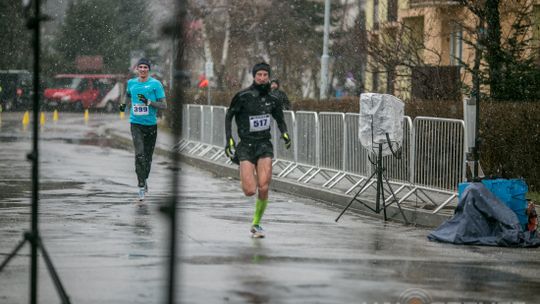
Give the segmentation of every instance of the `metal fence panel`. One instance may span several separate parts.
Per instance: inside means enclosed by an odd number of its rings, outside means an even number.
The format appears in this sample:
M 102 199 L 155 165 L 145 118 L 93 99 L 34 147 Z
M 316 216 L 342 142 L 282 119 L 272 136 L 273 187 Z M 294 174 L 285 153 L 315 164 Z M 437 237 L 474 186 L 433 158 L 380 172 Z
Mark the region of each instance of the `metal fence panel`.
M 447 190 L 456 191 L 458 183 L 463 181 L 465 164 L 464 141 L 464 123 L 462 120 L 426 117 L 417 117 L 414 121 L 414 178 L 413 182 L 418 185 Z
M 318 149 L 319 145 L 318 138 L 319 140 L 318 134 L 319 130 L 318 117 L 316 112 L 300 111 L 296 111 L 297 145 L 297 162 L 306 165 L 318 166 Z
M 225 117 L 227 108 L 222 106 L 213 106 L 212 109 L 213 118 L 212 139 L 212 144 L 221 147 L 225 147 L 226 143 L 225 124 Z
M 275 158 L 278 159 L 290 161 L 295 161 L 296 141 L 297 134 L 295 130 L 295 113 L 291 111 L 284 111 L 284 118 L 287 126 L 288 132 L 291 137 L 293 143 L 290 149 L 287 149 L 284 147 L 283 140 L 281 140 L 281 134 L 276 122 L 274 121 L 272 127 L 272 140 L 274 147 L 275 154 Z
M 182 108 L 182 131 L 181 138 L 184 139 L 188 139 L 189 137 L 189 105 L 183 105 Z
M 202 120 L 202 106 L 198 105 L 188 105 L 188 116 L 189 114 L 188 121 L 188 139 L 194 141 L 201 142 Z
M 214 121 L 213 119 L 212 106 L 202 106 L 202 123 L 201 142 L 207 144 L 211 144 L 212 142 L 212 137 L 213 133 L 212 133 Z
M 319 167 L 338 170 L 344 170 L 344 165 L 343 161 L 344 155 L 344 140 L 345 134 L 344 121 L 345 117 L 344 113 L 328 112 L 321 112 L 319 115 L 319 159 L 320 157 Z
M 400 158 L 397 158 L 392 155 L 390 155 L 383 157 L 383 166 L 386 170 L 385 171 L 386 176 L 390 180 L 406 182 L 411 182 L 411 178 L 410 169 L 411 163 L 410 159 L 411 155 L 411 148 L 413 128 L 411 117 L 405 116 L 403 122 L 403 139 L 402 146 L 400 151 L 394 151 L 400 154 Z
M 369 176 L 371 172 L 368 161 L 368 151 L 361 145 L 358 132 L 359 114 L 355 113 L 345 113 L 345 147 L 344 170 L 348 172 L 364 176 Z

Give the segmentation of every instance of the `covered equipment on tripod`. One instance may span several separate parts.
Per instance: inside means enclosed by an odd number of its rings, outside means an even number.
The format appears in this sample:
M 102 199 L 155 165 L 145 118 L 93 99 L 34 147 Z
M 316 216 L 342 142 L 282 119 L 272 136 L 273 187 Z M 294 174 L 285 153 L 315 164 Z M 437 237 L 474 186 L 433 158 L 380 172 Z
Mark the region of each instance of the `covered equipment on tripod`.
M 403 136 L 404 103 L 396 97 L 388 94 L 370 93 L 363 93 L 360 97 L 359 135 L 359 140 L 365 148 L 374 151 L 381 143 L 383 156 L 392 155 L 392 151 L 397 151 L 402 146 Z
M 374 166 L 374 169 L 370 177 L 364 180 L 364 184 L 360 188 L 356 194 L 342 211 L 335 221 L 337 222 L 354 201 L 361 203 L 368 209 L 378 214 L 383 210 L 383 217 L 386 222 L 387 218 L 387 209 L 391 204 L 395 203 L 405 223 L 409 223 L 404 213 L 388 179 L 384 173 L 385 169 L 382 160 L 384 156 L 392 155 L 397 158 L 401 158 L 396 152 L 402 147 L 403 137 L 404 103 L 393 95 L 373 93 L 363 93 L 360 97 L 359 134 L 359 139 L 362 146 L 371 151 L 374 157 L 369 159 Z M 373 207 L 358 198 L 360 194 L 364 192 L 370 184 L 368 184 L 374 176 L 376 179 L 376 189 L 375 206 Z M 384 182 L 390 194 L 388 204 L 385 195 Z

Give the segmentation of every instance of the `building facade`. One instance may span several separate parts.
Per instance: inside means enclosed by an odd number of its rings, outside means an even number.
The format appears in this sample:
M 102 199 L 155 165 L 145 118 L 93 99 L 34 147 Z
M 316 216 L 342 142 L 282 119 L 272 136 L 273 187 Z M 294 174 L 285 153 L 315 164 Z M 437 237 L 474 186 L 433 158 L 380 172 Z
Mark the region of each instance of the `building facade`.
M 367 67 L 365 78 L 366 91 L 394 94 L 403 99 L 459 99 L 465 92 L 462 85 L 470 86 L 472 79 L 469 67 L 474 65 L 477 17 L 458 0 L 367 0 L 365 5 L 366 19 L 366 27 L 369 39 Z M 532 25 L 524 35 L 524 39 L 531 39 L 528 52 L 536 52 L 539 59 L 540 33 L 540 0 L 525 0 L 523 1 L 500 1 L 501 40 L 508 36 L 518 15 L 518 11 L 526 7 L 525 13 Z

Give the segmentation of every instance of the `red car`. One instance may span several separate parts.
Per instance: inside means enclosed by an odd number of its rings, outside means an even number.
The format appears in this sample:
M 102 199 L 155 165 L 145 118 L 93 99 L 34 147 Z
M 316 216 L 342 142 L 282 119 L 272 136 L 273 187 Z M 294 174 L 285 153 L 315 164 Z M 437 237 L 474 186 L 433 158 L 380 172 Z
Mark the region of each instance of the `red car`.
M 53 86 L 44 90 L 44 104 L 46 108 L 53 109 L 73 109 L 79 111 L 86 109 L 101 109 L 110 112 L 115 110 L 120 100 L 124 85 L 122 80 L 125 79 L 125 75 L 103 74 L 60 74 L 54 77 Z

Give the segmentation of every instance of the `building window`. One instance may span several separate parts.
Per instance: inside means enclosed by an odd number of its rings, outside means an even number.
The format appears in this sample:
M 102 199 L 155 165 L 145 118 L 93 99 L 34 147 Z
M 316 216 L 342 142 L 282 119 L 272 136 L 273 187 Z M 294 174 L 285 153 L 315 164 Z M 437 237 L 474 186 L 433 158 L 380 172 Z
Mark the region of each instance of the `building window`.
M 463 30 L 461 26 L 457 24 L 454 24 L 451 31 L 450 36 L 450 53 L 449 51 L 450 57 L 450 65 L 460 65 L 462 61 L 463 49 Z
M 388 1 L 387 10 L 387 19 L 389 22 L 393 22 L 397 21 L 398 11 L 398 5 L 397 0 L 386 0 Z
M 378 0 L 374 0 L 373 3 L 373 26 L 374 30 L 378 30 L 379 28 L 379 2 Z

